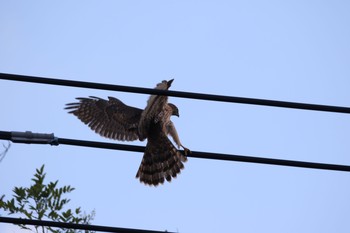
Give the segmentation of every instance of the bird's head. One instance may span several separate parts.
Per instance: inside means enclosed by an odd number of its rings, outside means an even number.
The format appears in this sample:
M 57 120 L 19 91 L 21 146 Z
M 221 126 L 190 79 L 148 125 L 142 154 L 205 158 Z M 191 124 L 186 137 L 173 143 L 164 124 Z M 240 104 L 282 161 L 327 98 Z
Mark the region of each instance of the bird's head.
M 164 80 L 160 83 L 157 84 L 156 89 L 167 90 L 169 89 L 171 85 L 174 80 L 175 79 L 172 79 L 168 81 Z
M 175 104 L 169 103 L 168 102 L 168 106 L 172 109 L 172 115 L 179 117 L 179 111 L 177 107 L 178 106 L 173 105 Z

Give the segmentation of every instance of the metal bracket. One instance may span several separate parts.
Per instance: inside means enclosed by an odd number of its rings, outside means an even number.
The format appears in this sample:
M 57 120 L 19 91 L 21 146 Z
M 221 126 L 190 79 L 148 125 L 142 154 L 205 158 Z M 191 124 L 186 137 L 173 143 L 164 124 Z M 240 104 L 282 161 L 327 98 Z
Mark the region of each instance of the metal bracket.
M 58 145 L 58 138 L 54 136 L 54 134 L 53 133 L 49 134 L 37 133 L 32 133 L 31 131 L 21 132 L 13 132 L 15 131 L 11 132 L 11 141 L 15 143 L 25 143 L 32 144 L 30 143 L 37 144 L 43 144 Z

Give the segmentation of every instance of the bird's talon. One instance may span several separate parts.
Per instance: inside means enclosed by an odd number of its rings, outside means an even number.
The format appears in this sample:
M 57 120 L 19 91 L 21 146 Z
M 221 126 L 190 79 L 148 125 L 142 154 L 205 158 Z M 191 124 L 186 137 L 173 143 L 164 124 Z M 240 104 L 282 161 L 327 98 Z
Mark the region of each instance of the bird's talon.
M 191 151 L 187 148 L 184 147 L 184 153 L 187 157 L 188 154 L 191 154 Z

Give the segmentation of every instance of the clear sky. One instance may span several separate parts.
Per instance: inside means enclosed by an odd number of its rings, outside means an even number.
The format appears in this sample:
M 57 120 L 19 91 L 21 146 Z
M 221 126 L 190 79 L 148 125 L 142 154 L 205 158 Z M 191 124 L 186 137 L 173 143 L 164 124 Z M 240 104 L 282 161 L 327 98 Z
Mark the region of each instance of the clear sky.
M 174 78 L 173 90 L 344 106 L 350 106 L 350 1 L 252 1 L 174 1 L 35 1 L 1 0 L 0 5 L 0 72 L 153 88 L 161 80 Z M 0 192 L 10 198 L 13 186 L 28 186 L 35 169 L 45 163 L 48 180 L 58 180 L 61 185 L 73 185 L 76 189 L 71 196 L 71 207 L 81 206 L 86 212 L 96 209 L 96 217 L 92 224 L 124 227 L 185 232 L 230 232 L 251 233 L 255 232 L 348 233 L 350 228 L 350 173 L 190 158 L 180 176 L 172 182 L 156 188 L 144 186 L 134 178 L 142 157 L 140 153 L 65 146 L 54 147 L 42 145 L 12 144 L 10 151 L 0 165 Z M 318 112 L 184 99 L 171 97 L 170 101 L 179 107 L 181 117 L 173 119 L 183 144 L 192 150 L 340 164 L 350 164 L 350 116 L 345 114 Z M 1 101 L 0 130 L 54 133 L 58 137 L 113 142 L 99 136 L 63 109 L 66 103 L 74 102 L 74 98 L 92 95 L 101 97 L 114 96 L 128 104 L 142 108 L 146 105 L 147 95 L 24 83 L 0 80 L 0 97 Z M 7 224 L 0 224 L 0 232 L 18 232 L 15 227 Z M 145 145 L 145 142 L 131 142 L 135 145 Z

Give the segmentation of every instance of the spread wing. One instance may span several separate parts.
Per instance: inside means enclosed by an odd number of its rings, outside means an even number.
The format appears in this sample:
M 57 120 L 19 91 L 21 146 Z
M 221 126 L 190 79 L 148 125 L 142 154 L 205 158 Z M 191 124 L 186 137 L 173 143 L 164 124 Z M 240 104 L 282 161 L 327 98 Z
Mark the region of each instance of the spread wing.
M 162 184 L 166 179 L 169 183 L 174 177 L 175 179 L 177 176 L 184 167 L 183 162 L 187 161 L 187 158 L 179 152 L 171 142 L 164 132 L 163 132 L 159 123 L 155 124 L 151 124 L 149 133 L 148 140 L 142 161 L 137 173 L 136 176 L 140 181 L 148 185 L 152 185 L 157 186 L 158 184 Z
M 79 102 L 67 104 L 66 109 L 75 116 L 97 133 L 104 137 L 124 141 L 131 141 L 139 139 L 138 132 L 138 125 L 143 110 L 126 105 L 121 101 L 112 97 L 108 97 L 109 100 L 105 100 L 97 97 L 90 96 L 89 98 L 76 98 Z
M 147 105 L 145 109 L 142 113 L 141 118 L 139 124 L 139 134 L 140 140 L 142 140 L 148 137 L 148 133 L 150 129 L 150 125 L 154 123 L 156 123 L 162 118 L 161 114 L 164 112 L 163 109 L 167 103 L 168 97 L 169 96 L 151 95 L 147 101 Z M 173 81 L 174 80 L 165 81 L 165 80 L 160 83 L 159 82 L 155 88 L 155 89 L 164 90 L 168 90 L 168 89 Z

